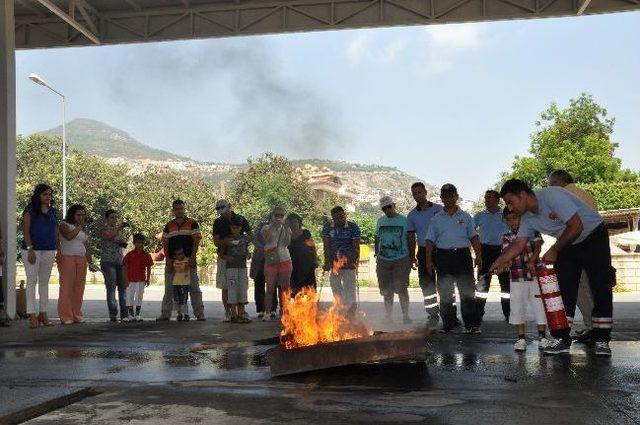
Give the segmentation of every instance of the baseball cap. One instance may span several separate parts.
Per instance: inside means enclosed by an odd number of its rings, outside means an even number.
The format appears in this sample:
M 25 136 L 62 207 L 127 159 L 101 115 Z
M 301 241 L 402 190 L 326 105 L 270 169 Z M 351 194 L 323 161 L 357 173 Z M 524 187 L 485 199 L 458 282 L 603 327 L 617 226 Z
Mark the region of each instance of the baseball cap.
M 442 186 L 440 192 L 441 196 L 447 194 L 457 194 L 457 188 L 452 184 L 447 183 Z
M 380 208 L 385 208 L 383 207 L 389 206 L 394 204 L 394 201 L 392 197 L 387 195 L 381 198 L 379 202 L 380 204 Z

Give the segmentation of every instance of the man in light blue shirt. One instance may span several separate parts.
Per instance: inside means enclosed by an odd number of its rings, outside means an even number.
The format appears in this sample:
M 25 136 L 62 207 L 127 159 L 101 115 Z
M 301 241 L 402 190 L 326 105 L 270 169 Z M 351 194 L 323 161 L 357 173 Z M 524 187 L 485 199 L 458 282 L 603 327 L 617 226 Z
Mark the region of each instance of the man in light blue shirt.
M 461 298 L 461 311 L 463 320 L 468 333 L 475 334 L 480 333 L 480 319 L 478 313 L 475 295 L 475 281 L 473 271 L 474 266 L 469 248 L 472 244 L 476 257 L 476 265 L 481 263 L 482 255 L 480 243 L 473 220 L 469 214 L 461 210 L 457 205 L 458 197 L 457 189 L 451 184 L 445 184 L 441 189 L 441 198 L 445 208 L 433 217 L 427 232 L 427 241 L 425 258 L 427 271 L 433 271 L 434 267 L 432 254 L 435 249 L 435 267 L 437 271 L 437 287 L 440 300 L 440 312 L 443 322 L 442 333 L 452 331 L 458 324 L 456 303 L 454 290 L 456 285 Z
M 395 204 L 392 198 L 384 195 L 379 202 L 384 215 L 378 219 L 375 231 L 375 237 L 376 271 L 380 292 L 384 299 L 386 315 L 385 322 L 391 324 L 394 296 L 397 292 L 403 316 L 404 324 L 412 323 L 408 313 L 409 301 L 408 287 L 411 268 L 411 259 L 409 255 L 408 232 L 407 218 L 397 213 Z
M 415 208 L 407 215 L 410 257 L 414 266 L 417 266 L 420 286 L 423 294 L 425 309 L 429 317 L 429 326 L 436 326 L 439 320 L 439 305 L 437 296 L 435 276 L 433 273 L 427 273 L 425 260 L 426 258 L 426 237 L 429 226 L 432 219 L 438 212 L 442 211 L 442 206 L 431 202 L 427 200 L 427 193 L 425 185 L 421 182 L 416 182 L 411 187 L 412 195 L 417 204 Z M 417 246 L 417 256 L 416 253 L 416 244 Z
M 482 211 L 478 212 L 474 217 L 474 221 L 479 234 L 483 256 L 482 257 L 482 263 L 478 270 L 478 282 L 476 285 L 476 295 L 480 318 L 482 319 L 485 313 L 485 305 L 488 297 L 492 276 L 489 272 L 489 268 L 500 255 L 502 250 L 502 238 L 509 230 L 503 219 L 502 208 L 500 208 L 500 194 L 494 190 L 486 190 L 484 198 L 486 208 Z M 509 321 L 510 309 L 510 283 L 509 272 L 498 275 L 501 292 L 501 301 L 502 311 L 506 321 Z
M 575 311 L 578 288 L 582 268 L 586 272 L 592 292 L 594 304 L 592 319 L 592 338 L 595 342 L 595 354 L 601 356 L 611 356 L 609 344 L 612 323 L 612 287 L 615 283 L 615 275 L 612 267 L 608 233 L 602 218 L 587 205 L 574 195 L 562 188 L 552 187 L 532 191 L 526 183 L 517 179 L 510 179 L 501 188 L 501 195 L 510 209 L 522 217 L 517 238 L 491 266 L 491 271 L 503 271 L 522 249 L 534 231 L 557 237 L 556 243 L 542 256 L 543 262 L 554 264 L 567 317 L 569 321 L 569 327 L 550 331 L 557 340 L 543 351 L 551 355 L 569 353 L 571 344 L 570 329 Z

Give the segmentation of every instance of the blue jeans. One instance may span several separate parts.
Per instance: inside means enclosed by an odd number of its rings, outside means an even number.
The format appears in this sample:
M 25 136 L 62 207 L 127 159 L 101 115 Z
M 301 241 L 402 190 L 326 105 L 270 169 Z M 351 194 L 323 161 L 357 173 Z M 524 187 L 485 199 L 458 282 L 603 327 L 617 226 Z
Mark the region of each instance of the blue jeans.
M 126 287 L 123 275 L 123 268 L 121 264 L 110 262 L 101 262 L 101 267 L 105 282 L 107 303 L 110 318 L 116 318 L 118 315 L 118 303 L 120 308 L 120 317 L 124 318 L 128 316 L 126 300 Z M 116 302 L 116 295 L 115 297 L 116 287 L 118 292 L 118 302 Z

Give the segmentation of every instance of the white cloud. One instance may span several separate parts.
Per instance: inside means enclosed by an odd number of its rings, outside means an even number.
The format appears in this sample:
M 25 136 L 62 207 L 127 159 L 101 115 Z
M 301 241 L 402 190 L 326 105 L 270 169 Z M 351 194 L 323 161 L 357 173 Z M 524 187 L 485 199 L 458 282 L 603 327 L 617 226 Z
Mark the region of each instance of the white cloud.
M 380 63 L 389 63 L 394 61 L 401 52 L 405 49 L 406 45 L 404 41 L 399 39 L 384 43 L 380 40 L 370 40 L 365 34 L 358 34 L 348 45 L 346 51 L 347 58 L 352 65 L 358 65 L 366 61 L 370 61 Z
M 426 39 L 427 37 L 426 72 L 429 74 L 436 74 L 450 69 L 461 54 L 480 50 L 484 45 L 486 41 L 485 36 L 485 26 L 481 24 L 456 24 L 454 25 L 446 25 L 430 26 L 425 29 Z

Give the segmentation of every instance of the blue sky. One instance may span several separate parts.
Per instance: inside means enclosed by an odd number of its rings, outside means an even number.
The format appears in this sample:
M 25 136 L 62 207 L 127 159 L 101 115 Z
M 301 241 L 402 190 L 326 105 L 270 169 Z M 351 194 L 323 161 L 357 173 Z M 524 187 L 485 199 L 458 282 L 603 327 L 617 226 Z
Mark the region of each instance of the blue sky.
M 436 185 L 455 182 L 464 198 L 475 199 L 507 169 L 514 156 L 525 154 L 536 119 L 552 100 L 563 106 L 582 92 L 591 93 L 616 119 L 614 139 L 621 144 L 618 153 L 626 167 L 640 170 L 640 92 L 637 85 L 640 74 L 640 12 L 588 17 L 344 31 L 116 46 L 20 51 L 17 56 L 18 132 L 25 134 L 57 126 L 61 121 L 57 99 L 26 79 L 34 71 L 68 97 L 68 120 L 80 117 L 97 119 L 126 131 L 143 143 L 197 159 L 224 162 L 241 162 L 266 150 L 297 158 L 317 157 L 395 166 Z

